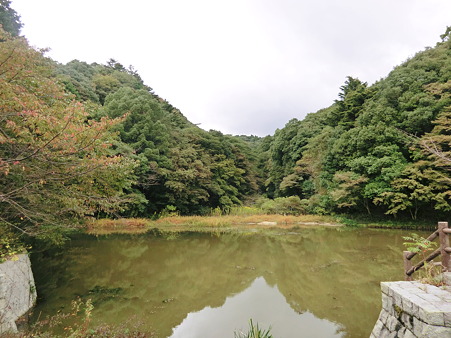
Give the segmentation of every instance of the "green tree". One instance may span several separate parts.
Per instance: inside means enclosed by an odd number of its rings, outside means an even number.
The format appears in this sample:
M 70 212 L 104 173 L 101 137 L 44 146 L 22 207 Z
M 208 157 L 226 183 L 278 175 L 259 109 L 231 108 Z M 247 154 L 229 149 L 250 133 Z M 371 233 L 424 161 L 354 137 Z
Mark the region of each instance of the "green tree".
M 333 126 L 340 125 L 349 128 L 353 126 L 357 118 L 363 110 L 363 106 L 366 100 L 371 96 L 371 92 L 367 87 L 367 83 L 362 82 L 358 79 L 348 76 L 344 85 L 340 87 L 339 100 L 335 100 L 335 107 L 332 111 L 329 118 L 329 124 Z
M 97 95 L 101 104 L 104 104 L 105 100 L 108 95 L 113 93 L 117 91 L 121 87 L 120 82 L 117 78 L 113 76 L 108 74 L 108 75 L 97 74 L 92 78 L 92 82 L 94 86 L 95 92 Z
M 429 154 L 429 160 L 433 161 L 434 166 L 439 170 L 449 175 L 449 171 L 451 171 L 451 106 L 447 106 L 433 123 L 435 125 L 432 131 L 422 136 L 419 141 L 421 147 L 426 150 L 426 154 Z M 449 100 L 451 99 L 451 80 L 445 83 L 433 86 L 429 85 L 429 89 L 435 93 L 435 95 L 439 95 L 440 99 L 445 98 Z
M 420 209 L 433 205 L 436 210 L 451 211 L 451 181 L 445 185 L 440 174 L 431 168 L 427 162 L 423 161 L 419 161 L 412 165 L 407 166 L 399 178 L 392 181 L 392 190 L 382 193 L 381 196 L 375 199 L 375 203 L 385 203 L 388 207 L 387 214 L 396 215 L 402 211 L 408 211 L 413 219 L 417 219 Z
M 87 101 L 89 100 L 95 103 L 99 103 L 99 97 L 95 90 L 96 90 L 94 83 L 92 79 L 96 72 L 95 68 L 85 62 L 81 62 L 77 60 L 73 60 L 65 65 L 56 64 L 55 71 L 58 78 L 65 86 L 67 91 L 75 95 L 78 101 Z
M 0 24 L 5 31 L 9 33 L 13 36 L 18 36 L 22 27 L 23 26 L 21 22 L 20 17 L 15 10 L 10 7 L 12 1 L 6 0 L 0 0 Z
M 326 125 L 327 117 L 331 109 L 323 109 L 314 114 L 307 115 L 305 119 L 301 121 L 293 119 L 286 124 L 284 128 L 276 131 L 271 143 L 269 153 L 270 156 L 267 162 L 269 177 L 265 182 L 267 191 L 269 196 L 276 196 L 298 194 L 302 194 L 301 182 L 304 178 L 299 170 L 294 169 L 298 161 L 302 159 L 304 152 L 307 150 L 309 141 L 320 133 Z
M 171 137 L 166 113 L 155 96 L 144 89 L 136 90 L 129 87 L 123 87 L 106 97 L 104 108 L 104 113 L 110 118 L 117 118 L 125 115 L 124 121 L 116 126 L 122 142 L 126 143 L 130 149 L 122 148 L 123 154 L 139 161 L 140 165 L 136 172 L 138 176 L 136 188 L 144 195 L 148 202 L 146 213 L 152 214 L 164 208 L 167 202 L 163 197 L 165 192 L 164 183 L 167 172 L 163 174 L 162 169 L 169 169 L 171 165 L 170 154 Z
M 368 177 L 360 176 L 352 172 L 336 172 L 334 176 L 334 181 L 339 185 L 330 193 L 332 198 L 336 204 L 337 208 L 350 208 L 355 209 L 360 207 L 364 207 L 368 214 L 371 214 L 370 207 L 370 201 L 366 198 L 364 198 L 364 194 L 363 190 L 368 179 Z
M 120 121 L 105 119 L 98 121 L 91 120 L 86 107 L 76 101 L 62 89 L 52 77 L 52 63 L 43 56 L 41 51 L 29 47 L 25 39 L 12 37 L 0 28 L 0 121 L 0 225 L 9 227 L 26 234 L 59 241 L 64 231 L 74 225 L 76 220 L 88 215 L 95 215 L 99 213 L 111 213 L 124 208 L 132 200 L 124 194 L 130 187 L 133 177 L 134 162 L 119 156 L 113 156 L 110 148 L 116 137 L 111 131 L 112 126 Z

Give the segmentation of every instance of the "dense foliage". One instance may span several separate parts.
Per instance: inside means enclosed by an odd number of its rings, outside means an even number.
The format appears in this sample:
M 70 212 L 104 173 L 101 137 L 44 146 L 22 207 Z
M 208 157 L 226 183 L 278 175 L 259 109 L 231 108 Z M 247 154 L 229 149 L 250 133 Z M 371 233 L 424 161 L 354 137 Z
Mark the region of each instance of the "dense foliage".
M 451 211 L 450 151 L 451 147 L 450 111 L 451 107 L 451 43 L 448 29 L 436 47 L 426 49 L 393 70 L 388 77 L 371 86 L 349 76 L 340 90 L 339 98 L 331 107 L 309 115 L 302 121 L 292 119 L 283 129 L 277 130 L 270 145 L 266 165 L 270 174 L 266 182 L 266 193 L 273 197 L 295 195 L 300 196 L 309 207 L 308 211 L 318 213 L 351 212 L 375 214 L 407 215 L 414 219 L 433 214 L 439 217 Z
M 62 233 L 54 230 L 66 219 L 74 219 L 88 215 L 99 216 L 105 215 L 150 216 L 167 211 L 189 214 L 204 214 L 218 207 L 226 212 L 235 204 L 241 204 L 242 197 L 257 192 L 257 178 L 253 165 L 248 159 L 253 157 L 249 145 L 243 140 L 214 131 L 206 132 L 192 124 L 175 108 L 152 92 L 133 69 L 126 69 L 114 60 L 110 60 L 107 65 L 87 64 L 76 60 L 64 65 L 59 65 L 43 56 L 43 51 L 30 48 L 24 38 L 14 37 L 2 30 L 0 56 L 0 178 L 2 187 L 0 203 L 1 223 L 30 235 L 47 236 Z
M 66 93 L 52 76 L 52 62 L 44 57 L 41 51 L 30 48 L 24 38 L 15 38 L 0 29 L 0 223 L 27 234 L 57 238 L 63 220 L 110 212 L 123 208 L 124 203 L 130 202 L 131 198 L 124 195 L 124 191 L 129 189 L 135 164 L 131 159 L 115 155 L 110 149 L 112 144 L 117 138 L 110 128 L 121 121 L 104 118 L 96 121 L 89 117 L 97 107 L 89 107 L 74 100 L 73 96 Z
M 223 135 L 220 131 L 205 131 L 188 121 L 179 110 L 153 92 L 132 66 L 127 68 L 112 58 L 105 65 L 74 60 L 64 65 L 44 57 L 45 51 L 31 48 L 24 37 L 20 37 L 21 19 L 6 0 L 1 0 L 0 6 L 0 78 L 0 223 L 8 228 L 31 235 L 57 238 L 64 220 L 77 220 L 88 216 L 108 216 L 115 215 L 152 217 L 163 213 L 206 214 L 214 210 L 227 213 L 233 206 L 255 200 L 258 194 L 267 198 L 259 200 L 270 212 L 331 214 L 344 212 L 409 216 L 414 219 L 433 214 L 437 216 L 451 212 L 451 44 L 449 27 L 435 48 L 428 48 L 396 68 L 384 79 L 370 86 L 356 78 L 348 77 L 339 92 L 337 101 L 331 106 L 309 115 L 301 121 L 293 119 L 271 137 Z
M 75 95 L 79 100 L 102 105 L 102 109 L 95 114 L 93 119 L 125 117 L 117 126 L 121 142 L 114 145 L 116 153 L 139 162 L 139 166 L 136 171 L 137 181 L 132 190 L 140 196 L 141 202 L 123 215 L 150 216 L 166 211 L 177 212 L 184 214 L 205 214 L 218 207 L 225 211 L 235 204 L 240 204 L 244 196 L 256 193 L 258 180 L 249 143 L 241 139 L 223 134 L 217 131 L 205 131 L 192 124 L 182 115 L 180 111 L 155 94 L 150 87 L 144 85 L 136 71 L 131 67 L 127 69 L 112 58 L 106 65 L 89 64 L 75 60 L 65 65 L 58 65 L 55 73 L 65 85 L 67 90 Z
M 0 0 L 0 25 L 2 25 L 3 30 L 9 33 L 14 36 L 18 36 L 22 27 L 22 23 L 21 22 L 20 17 L 17 13 L 11 6 L 11 0 Z

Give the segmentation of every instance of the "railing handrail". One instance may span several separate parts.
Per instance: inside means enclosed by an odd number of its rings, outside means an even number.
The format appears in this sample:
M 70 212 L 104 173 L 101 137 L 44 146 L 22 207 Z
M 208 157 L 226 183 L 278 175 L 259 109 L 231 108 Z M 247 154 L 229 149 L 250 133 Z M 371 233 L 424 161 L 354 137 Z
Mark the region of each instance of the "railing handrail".
M 411 260 L 418 252 L 404 251 L 403 254 L 404 261 L 405 279 L 410 280 L 412 279 L 411 275 L 416 271 L 422 267 L 426 263 L 431 261 L 435 258 L 441 255 L 441 265 L 444 271 L 451 271 L 451 260 L 450 256 L 451 250 L 448 234 L 451 234 L 451 230 L 448 226 L 448 222 L 438 222 L 438 229 L 431 234 L 427 239 L 428 241 L 432 241 L 439 237 L 439 241 L 440 247 L 433 252 L 427 257 L 422 260 L 413 267 Z

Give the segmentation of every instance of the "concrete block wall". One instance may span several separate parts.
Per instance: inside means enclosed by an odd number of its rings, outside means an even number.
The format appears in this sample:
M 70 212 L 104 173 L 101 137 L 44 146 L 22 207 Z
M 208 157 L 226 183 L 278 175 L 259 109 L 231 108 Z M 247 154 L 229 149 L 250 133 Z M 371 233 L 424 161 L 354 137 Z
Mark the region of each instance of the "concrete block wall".
M 10 331 L 17 332 L 16 320 L 28 312 L 34 305 L 37 297 L 34 280 L 31 268 L 31 263 L 27 254 L 21 254 L 12 259 L 0 264 L 0 334 Z
M 445 287 L 438 287 L 417 282 L 385 282 L 381 283 L 382 299 L 382 309 L 375 326 L 369 338 L 396 337 L 403 338 L 424 337 L 451 337 L 451 289 L 449 286 Z

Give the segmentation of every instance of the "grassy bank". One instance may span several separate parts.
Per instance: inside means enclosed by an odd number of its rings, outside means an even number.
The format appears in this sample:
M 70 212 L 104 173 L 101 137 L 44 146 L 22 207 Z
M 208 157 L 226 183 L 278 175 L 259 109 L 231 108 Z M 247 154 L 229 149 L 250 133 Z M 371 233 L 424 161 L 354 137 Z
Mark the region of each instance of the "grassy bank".
M 249 229 L 265 229 L 273 227 L 290 229 L 289 228 L 304 226 L 340 226 L 335 217 L 314 215 L 287 216 L 281 215 L 222 215 L 220 216 L 170 216 L 159 218 L 158 220 L 142 219 L 103 219 L 90 221 L 87 225 L 88 229 L 88 233 L 95 234 L 124 233 L 143 233 L 151 229 L 156 228 L 163 231 L 172 231 L 176 232 L 185 231 L 207 231 Z
M 396 219 L 388 219 L 385 217 L 354 215 L 342 215 L 336 217 L 337 222 L 344 225 L 354 227 L 378 228 L 385 229 L 398 229 L 426 231 L 435 230 L 437 229 L 437 224 L 438 220 L 431 219 L 427 220 Z
M 340 226 L 395 229 L 422 230 L 435 230 L 437 225 L 436 221 L 432 221 L 390 220 L 358 216 L 351 217 L 347 215 L 336 216 L 304 215 L 295 216 L 291 215 L 242 214 L 234 215 L 190 216 L 170 216 L 162 217 L 157 220 L 138 218 L 108 219 L 92 220 L 87 223 L 87 232 L 91 234 L 134 233 L 144 233 L 151 229 L 157 229 L 167 232 L 194 231 L 237 231 L 242 230 L 279 228 L 284 229 L 288 229 L 298 227 L 321 226 Z

